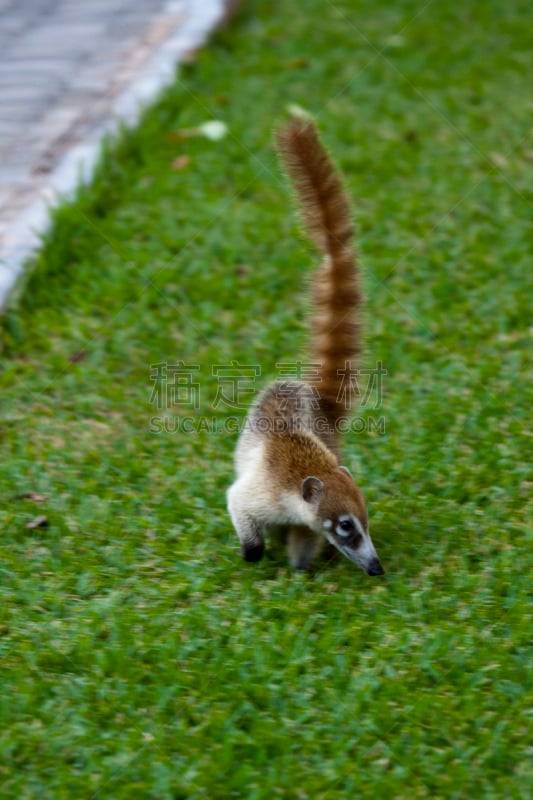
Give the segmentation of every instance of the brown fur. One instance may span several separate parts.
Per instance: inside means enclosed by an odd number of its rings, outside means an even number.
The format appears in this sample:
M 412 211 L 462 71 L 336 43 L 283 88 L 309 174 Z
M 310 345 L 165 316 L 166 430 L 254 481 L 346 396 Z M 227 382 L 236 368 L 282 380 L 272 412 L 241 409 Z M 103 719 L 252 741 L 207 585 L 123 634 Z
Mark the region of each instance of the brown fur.
M 295 187 L 301 207 L 301 214 L 309 235 L 326 258 L 322 268 L 316 273 L 313 283 L 313 303 L 311 353 L 311 360 L 320 365 L 317 376 L 309 381 L 310 385 L 315 386 L 320 396 L 322 410 L 333 428 L 338 419 L 349 411 L 351 392 L 341 399 L 339 395 L 345 371 L 356 367 L 354 361 L 361 351 L 361 330 L 357 317 L 362 301 L 358 278 L 357 262 L 351 242 L 354 233 L 348 201 L 340 180 L 312 122 L 306 120 L 296 119 L 276 134 L 279 150 Z
M 337 459 L 319 440 L 307 433 L 290 433 L 286 434 L 272 434 L 266 440 L 266 462 L 281 490 L 292 488 L 299 492 L 301 483 L 306 476 L 314 475 L 324 481 L 338 466 Z

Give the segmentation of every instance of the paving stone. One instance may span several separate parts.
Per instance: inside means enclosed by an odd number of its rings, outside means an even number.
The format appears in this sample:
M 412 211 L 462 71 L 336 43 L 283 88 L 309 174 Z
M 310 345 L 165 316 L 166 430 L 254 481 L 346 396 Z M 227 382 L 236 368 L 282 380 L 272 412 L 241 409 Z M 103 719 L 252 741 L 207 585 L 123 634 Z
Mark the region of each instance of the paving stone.
M 48 204 L 74 189 L 79 178 L 88 179 L 97 159 L 99 143 L 103 134 L 115 130 L 118 117 L 129 123 L 135 122 L 140 102 L 146 102 L 175 73 L 175 61 L 188 51 L 196 49 L 224 7 L 225 0 L 50 0 L 0 0 L 0 312 L 25 261 L 40 241 L 36 231 L 43 232 L 49 219 Z
M 56 56 L 51 58 L 43 59 L 32 56 L 28 58 L 18 58 L 12 55 L 8 56 L 4 53 L 4 57 L 0 59 L 0 75 L 7 80 L 11 75 L 23 77 L 29 74 L 32 74 L 45 76 L 59 74 L 64 75 L 72 65 L 72 59 L 65 57 Z
M 17 164 L 12 163 L 10 164 L 3 164 L 2 168 L 0 171 L 0 184 L 5 190 L 5 187 L 14 187 L 25 184 L 28 179 L 28 169 L 22 164 L 17 165 Z

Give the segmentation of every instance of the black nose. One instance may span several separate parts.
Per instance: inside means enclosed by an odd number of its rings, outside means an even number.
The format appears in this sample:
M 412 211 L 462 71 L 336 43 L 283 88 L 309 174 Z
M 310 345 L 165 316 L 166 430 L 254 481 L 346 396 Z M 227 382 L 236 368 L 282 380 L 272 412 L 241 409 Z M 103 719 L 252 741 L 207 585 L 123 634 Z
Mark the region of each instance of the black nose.
M 368 575 L 372 576 L 383 575 L 384 573 L 383 567 L 378 559 L 374 559 L 369 565 L 366 571 Z

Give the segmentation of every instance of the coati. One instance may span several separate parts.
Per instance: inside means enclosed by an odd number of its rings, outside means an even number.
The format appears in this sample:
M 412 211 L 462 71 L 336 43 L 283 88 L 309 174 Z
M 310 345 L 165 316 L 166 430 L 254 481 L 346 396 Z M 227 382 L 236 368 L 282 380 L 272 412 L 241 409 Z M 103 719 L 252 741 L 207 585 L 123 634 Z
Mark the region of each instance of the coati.
M 279 528 L 287 534 L 289 561 L 296 569 L 308 569 L 326 541 L 371 575 L 380 575 L 384 572 L 369 534 L 367 511 L 363 494 L 339 459 L 338 422 L 347 412 L 346 393 L 341 400 L 341 385 L 361 349 L 359 313 L 362 300 L 356 259 L 351 244 L 353 232 L 348 201 L 339 178 L 319 138 L 315 125 L 310 119 L 294 118 L 276 134 L 278 150 L 294 186 L 307 232 L 324 256 L 324 262 L 313 278 L 311 329 L 311 358 L 316 368 L 309 381 L 277 381 L 265 390 L 251 409 L 238 442 L 235 457 L 237 478 L 227 493 L 228 509 L 247 561 L 259 561 L 264 554 L 265 534 Z

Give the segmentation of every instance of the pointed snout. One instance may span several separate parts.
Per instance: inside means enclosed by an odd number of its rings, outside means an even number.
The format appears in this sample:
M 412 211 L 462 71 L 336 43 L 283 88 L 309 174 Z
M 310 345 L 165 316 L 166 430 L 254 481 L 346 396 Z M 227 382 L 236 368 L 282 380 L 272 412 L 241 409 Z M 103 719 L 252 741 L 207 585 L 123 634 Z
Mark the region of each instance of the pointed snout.
M 378 558 L 373 558 L 370 562 L 368 566 L 366 567 L 366 571 L 369 576 L 375 576 L 384 574 L 384 570 Z

